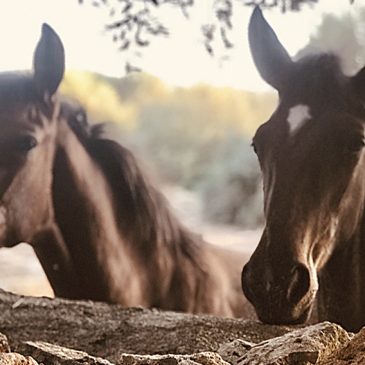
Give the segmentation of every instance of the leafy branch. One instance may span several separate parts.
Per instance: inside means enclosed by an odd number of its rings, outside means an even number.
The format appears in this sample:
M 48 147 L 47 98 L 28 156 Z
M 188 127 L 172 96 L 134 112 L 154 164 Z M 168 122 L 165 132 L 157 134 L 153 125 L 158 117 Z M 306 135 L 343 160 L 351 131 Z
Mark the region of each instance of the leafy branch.
M 169 29 L 158 19 L 157 10 L 165 6 L 173 6 L 179 8 L 184 16 L 188 19 L 192 9 L 197 2 L 194 0 L 78 0 L 79 4 L 88 4 L 97 7 L 103 7 L 107 9 L 109 18 L 105 27 L 112 35 L 113 40 L 121 51 L 125 51 L 132 47 L 140 48 L 146 47 L 150 44 L 154 37 L 165 36 L 169 36 Z M 279 7 L 282 12 L 295 11 L 300 11 L 304 4 L 312 6 L 320 0 L 212 0 L 212 11 L 214 15 L 212 22 L 201 25 L 201 31 L 203 36 L 205 48 L 210 55 L 214 55 L 214 42 L 219 40 L 225 49 L 229 49 L 234 47 L 233 43 L 230 39 L 229 32 L 233 29 L 232 20 L 234 4 L 252 7 L 258 5 L 264 8 L 270 8 Z M 349 0 L 351 4 L 355 0 Z

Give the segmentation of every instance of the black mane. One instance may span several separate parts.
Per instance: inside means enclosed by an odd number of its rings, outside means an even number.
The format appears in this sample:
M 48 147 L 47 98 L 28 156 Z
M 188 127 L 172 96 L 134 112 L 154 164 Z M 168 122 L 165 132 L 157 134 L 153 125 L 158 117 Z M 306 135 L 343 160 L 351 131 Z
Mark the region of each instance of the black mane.
M 340 60 L 336 55 L 329 53 L 322 53 L 320 54 L 306 56 L 295 62 L 294 72 L 288 83 L 284 97 L 296 100 L 292 103 L 302 102 L 306 103 L 314 109 L 321 108 L 325 105 L 331 104 L 331 106 L 337 107 L 339 103 L 343 103 L 348 78 L 342 71 Z

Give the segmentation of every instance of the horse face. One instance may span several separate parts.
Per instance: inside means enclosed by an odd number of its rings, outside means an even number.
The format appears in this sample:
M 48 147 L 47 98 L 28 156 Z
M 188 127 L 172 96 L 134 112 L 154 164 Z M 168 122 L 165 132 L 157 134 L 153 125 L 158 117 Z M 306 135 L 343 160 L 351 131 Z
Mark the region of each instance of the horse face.
M 306 58 L 293 62 L 262 15 L 257 7 L 252 16 L 249 28 L 250 46 L 256 66 L 264 79 L 279 91 L 280 102 L 277 109 L 269 120 L 258 129 L 253 140 L 253 145 L 258 156 L 263 176 L 264 194 L 264 208 L 266 225 L 258 246 L 242 273 L 242 286 L 245 294 L 254 305 L 260 320 L 271 323 L 300 323 L 306 321 L 310 313 L 318 287 L 317 273 L 322 269 L 339 243 L 351 237 L 358 222 L 363 208 L 364 192 L 361 183 L 365 177 L 364 130 L 363 122 L 365 115 L 361 87 L 362 72 L 351 78 L 344 76 L 335 57 L 331 55 L 322 55 Z
M 54 151 L 54 143 L 58 113 L 58 104 L 54 95 L 63 76 L 64 68 L 64 55 L 62 43 L 54 31 L 48 25 L 43 25 L 41 38 L 36 49 L 34 59 L 34 71 L 32 75 L 25 75 L 14 73 L 0 74 L 0 233 L 0 246 L 11 246 L 23 241 L 29 241 L 36 231 L 48 224 L 52 218 L 52 207 L 50 202 L 51 176 Z

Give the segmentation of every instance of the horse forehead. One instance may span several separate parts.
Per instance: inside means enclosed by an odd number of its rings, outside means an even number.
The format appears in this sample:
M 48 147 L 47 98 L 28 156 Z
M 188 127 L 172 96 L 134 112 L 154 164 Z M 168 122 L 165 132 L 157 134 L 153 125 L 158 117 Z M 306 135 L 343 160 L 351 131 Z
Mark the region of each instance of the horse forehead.
M 0 73 L 0 101 L 9 103 L 23 101 L 21 102 L 32 101 L 36 101 L 37 96 L 34 83 L 32 77 L 28 73 L 12 72 L 6 72 L 4 73 Z
M 26 74 L 12 72 L 7 73 L 0 73 L 0 119 L 5 120 L 9 118 L 19 118 L 23 117 L 30 104 L 33 104 L 36 100 L 36 95 L 34 91 L 34 86 L 30 77 Z
M 1 140 L 5 139 L 15 135 L 28 134 L 41 135 L 48 132 L 50 130 L 51 126 L 50 120 L 41 113 L 36 105 L 32 103 L 16 103 L 5 106 L 0 99 L 0 118 Z
M 18 122 L 25 122 L 32 116 L 32 112 L 35 108 L 35 106 L 31 104 L 18 102 L 10 103 L 5 103 L 0 98 L 0 123 L 3 124 L 10 123 L 15 124 Z

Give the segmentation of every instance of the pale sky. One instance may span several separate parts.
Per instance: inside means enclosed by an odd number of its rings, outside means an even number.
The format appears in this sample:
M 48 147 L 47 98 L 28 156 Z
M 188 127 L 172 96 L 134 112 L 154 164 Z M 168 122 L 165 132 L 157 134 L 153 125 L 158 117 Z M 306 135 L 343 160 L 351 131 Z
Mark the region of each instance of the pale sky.
M 58 32 L 65 46 L 68 69 L 85 69 L 119 77 L 124 75 L 124 63 L 127 58 L 133 64 L 173 85 L 186 86 L 201 82 L 244 89 L 259 90 L 269 90 L 268 86 L 259 77 L 254 67 L 248 50 L 247 31 L 247 23 L 252 10 L 235 1 L 234 32 L 230 33 L 230 38 L 236 47 L 228 53 L 217 44 L 217 56 L 213 59 L 203 48 L 200 25 L 214 18 L 211 9 L 212 0 L 195 0 L 198 5 L 191 13 L 190 21 L 185 19 L 179 10 L 173 8 L 160 11 L 160 16 L 171 31 L 170 38 L 153 38 L 150 46 L 143 49 L 142 56 L 138 57 L 132 52 L 120 52 L 112 41 L 110 34 L 105 32 L 103 26 L 108 19 L 104 11 L 86 5 L 80 6 L 77 0 L 0 0 L 1 7 L 0 18 L 0 41 L 2 52 L 0 59 L 0 70 L 30 69 L 34 48 L 40 34 L 41 23 L 47 22 Z M 282 15 L 279 10 L 265 11 L 265 15 L 290 53 L 294 54 L 308 42 L 310 34 L 320 22 L 323 12 L 338 14 L 344 11 L 356 12 L 357 6 L 365 5 L 365 0 L 355 0 L 355 6 L 350 7 L 348 0 L 321 0 L 313 9 L 306 7 L 299 13 Z

